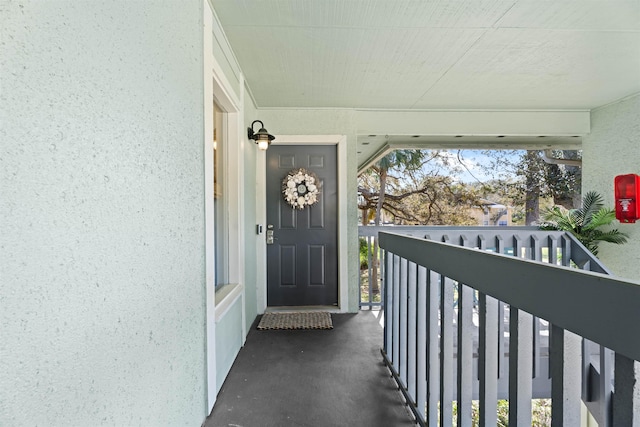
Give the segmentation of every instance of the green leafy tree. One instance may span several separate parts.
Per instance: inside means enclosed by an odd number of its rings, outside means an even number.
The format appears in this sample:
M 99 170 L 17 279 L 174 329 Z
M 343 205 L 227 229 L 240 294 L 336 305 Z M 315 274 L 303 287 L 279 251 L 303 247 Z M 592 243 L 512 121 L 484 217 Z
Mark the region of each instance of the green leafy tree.
M 380 225 L 383 207 L 386 195 L 387 181 L 390 169 L 397 168 L 401 168 L 410 171 L 420 168 L 423 160 L 425 156 L 425 152 L 418 150 L 396 150 L 384 156 L 381 160 L 379 160 L 373 168 L 374 172 L 378 175 L 379 179 L 378 199 L 376 209 L 376 213 L 374 221 L 375 225 Z
M 559 230 L 571 233 L 590 251 L 597 257 L 599 242 L 607 242 L 617 244 L 622 244 L 627 242 L 628 235 L 616 229 L 601 230 L 601 228 L 610 225 L 616 217 L 613 209 L 604 207 L 602 196 L 594 191 L 588 191 L 583 198 L 581 207 L 577 209 L 567 209 L 557 206 L 552 207 L 543 213 L 544 222 L 539 228 L 546 230 Z
M 539 210 L 540 198 L 544 193 L 545 189 L 544 180 L 544 164 L 539 151 L 526 151 L 522 156 L 517 169 L 517 175 L 523 178 L 522 179 L 525 213 L 525 223 L 529 225 L 537 221 L 539 217 Z
M 378 179 L 378 196 L 375 208 L 374 225 L 380 225 L 386 193 L 389 170 L 395 168 L 402 168 L 406 170 L 414 170 L 419 168 L 425 155 L 424 151 L 418 150 L 396 150 L 381 158 L 371 169 L 370 174 L 376 175 Z M 379 294 L 380 291 L 378 281 L 378 263 L 374 262 L 372 266 L 372 277 L 370 278 L 372 285 L 372 290 L 374 294 Z M 368 225 L 369 210 L 369 206 L 361 207 L 363 225 Z M 378 261 L 378 246 L 375 238 L 374 240 L 373 249 L 373 259 Z
M 581 186 L 581 166 L 565 164 L 563 165 L 545 163 L 544 168 L 544 180 L 548 189 L 549 195 L 553 197 L 553 203 L 564 207 L 567 209 L 572 209 L 580 206 Z M 574 150 L 553 150 L 554 157 L 565 160 L 581 160 L 581 152 Z
M 553 204 L 562 206 L 568 209 L 576 208 L 580 203 L 581 181 L 581 167 L 576 165 L 556 164 L 550 164 L 545 161 L 541 151 L 535 150 L 526 151 L 520 150 L 486 150 L 482 152 L 488 160 L 482 166 L 486 175 L 493 177 L 483 184 L 493 187 L 494 196 L 488 198 L 496 200 L 502 200 L 515 208 L 514 222 L 518 222 L 521 215 L 524 219 L 524 223 L 530 225 L 539 222 L 541 205 L 543 206 L 551 200 Z M 553 156 L 558 159 L 571 160 L 578 160 L 582 157 L 580 151 L 570 150 L 553 150 Z
M 467 213 L 467 208 L 478 205 L 478 201 L 482 196 L 479 187 L 460 182 L 456 176 L 462 171 L 459 163 L 450 152 L 437 150 L 400 150 L 387 156 L 366 172 L 359 176 L 358 189 L 359 196 L 358 207 L 361 212 L 362 224 L 366 225 L 372 222 L 377 225 L 391 221 L 397 225 L 471 225 L 475 220 Z

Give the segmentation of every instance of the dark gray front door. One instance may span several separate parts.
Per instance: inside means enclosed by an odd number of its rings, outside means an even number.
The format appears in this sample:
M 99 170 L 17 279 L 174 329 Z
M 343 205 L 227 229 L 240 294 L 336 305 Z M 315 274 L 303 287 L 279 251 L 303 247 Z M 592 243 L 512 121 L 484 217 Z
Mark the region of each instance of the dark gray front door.
M 337 164 L 336 145 L 316 145 L 314 146 L 271 146 L 267 151 L 267 181 L 266 185 L 267 205 L 267 236 L 273 230 L 273 244 L 267 243 L 267 305 L 275 306 L 338 305 L 337 215 Z M 285 200 L 282 191 L 283 180 L 291 170 L 303 168 L 316 174 L 320 181 L 318 203 L 300 210 L 292 208 Z

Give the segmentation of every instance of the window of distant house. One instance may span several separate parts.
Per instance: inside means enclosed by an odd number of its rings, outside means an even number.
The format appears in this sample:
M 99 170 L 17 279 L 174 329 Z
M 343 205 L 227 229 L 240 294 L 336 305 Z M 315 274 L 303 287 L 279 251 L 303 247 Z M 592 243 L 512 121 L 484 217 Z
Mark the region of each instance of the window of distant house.
M 215 244 L 215 283 L 216 287 L 228 283 L 228 241 L 229 237 L 228 224 L 228 193 L 226 189 L 225 175 L 226 159 L 227 154 L 226 149 L 226 131 L 225 127 L 226 115 L 217 103 L 214 102 L 214 181 L 214 209 L 215 217 L 214 222 Z
M 507 226 L 508 224 L 509 223 L 505 220 L 500 220 L 498 223 L 499 226 Z

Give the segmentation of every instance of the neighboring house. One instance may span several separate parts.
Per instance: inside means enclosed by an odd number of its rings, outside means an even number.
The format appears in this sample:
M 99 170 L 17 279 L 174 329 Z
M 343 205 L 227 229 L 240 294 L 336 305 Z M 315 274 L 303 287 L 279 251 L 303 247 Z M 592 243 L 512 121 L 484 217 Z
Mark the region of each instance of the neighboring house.
M 640 173 L 640 74 L 637 3 L 607 2 L 619 19 L 600 23 L 598 2 L 556 5 L 569 14 L 576 7 L 589 16 L 568 30 L 536 13 L 532 31 L 520 34 L 514 29 L 534 12 L 521 5 L 503 7 L 492 2 L 477 15 L 474 7 L 424 29 L 409 9 L 392 15 L 389 5 L 421 2 L 370 1 L 378 8 L 367 24 L 344 22 L 329 9 L 342 2 L 262 2 L 171 0 L 159 2 L 62 2 L 8 1 L 0 5 L 2 36 L 0 63 L 0 142 L 2 242 L 0 256 L 0 425 L 88 426 L 93 425 L 199 425 L 212 408 L 218 392 L 256 316 L 270 306 L 269 268 L 290 265 L 297 242 L 283 248 L 278 263 L 272 263 L 266 239 L 274 229 L 278 238 L 297 223 L 292 210 L 280 210 L 279 178 L 273 178 L 272 163 L 287 171 L 304 160 L 307 168 L 325 172 L 332 216 L 308 215 L 309 227 L 330 229 L 331 244 L 307 242 L 306 260 L 330 259 L 326 298 L 340 313 L 358 310 L 357 173 L 392 148 L 458 146 L 540 148 L 551 146 L 583 149 L 583 188 L 600 191 L 611 205 L 613 176 L 622 173 Z M 628 246 L 603 248 L 600 255 L 613 270 L 625 277 L 640 277 L 640 230 L 637 225 L 622 225 L 631 238 Z M 277 138 L 265 155 L 247 136 L 247 130 L 257 118 Z M 569 43 L 569 51 L 553 51 L 547 58 L 526 56 Z M 294 268 L 278 273 L 295 285 Z M 582 57 L 598 63 L 590 67 L 573 63 Z M 302 146 L 296 155 L 276 147 Z M 586 49 L 574 54 L 572 36 Z M 344 2 L 343 7 L 364 7 L 365 2 Z M 268 196 L 267 183 L 275 184 L 276 197 Z M 479 56 L 471 49 L 492 42 Z M 425 48 L 434 49 L 434 56 L 419 57 Z M 556 97 L 537 98 L 543 88 Z M 294 306 L 299 296 L 283 295 Z
M 497 203 L 492 202 L 488 200 L 480 200 L 480 206 L 474 206 L 470 208 L 469 213 L 477 221 L 477 225 L 488 226 L 509 226 L 513 225 L 512 219 L 513 211 L 512 207 Z

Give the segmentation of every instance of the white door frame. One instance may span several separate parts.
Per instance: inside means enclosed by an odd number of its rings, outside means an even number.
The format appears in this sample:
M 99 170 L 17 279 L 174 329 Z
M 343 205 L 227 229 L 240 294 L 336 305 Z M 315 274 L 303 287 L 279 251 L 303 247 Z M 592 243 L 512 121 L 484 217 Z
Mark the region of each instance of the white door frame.
M 349 293 L 348 286 L 348 219 L 347 208 L 348 204 L 347 191 L 347 135 L 276 135 L 272 145 L 337 145 L 338 226 L 338 307 L 337 312 L 347 312 L 349 305 L 348 297 Z M 266 243 L 264 239 L 258 249 L 258 282 L 263 286 L 257 286 L 257 295 L 258 313 L 263 314 L 267 307 L 267 282 Z M 266 174 L 266 156 L 263 155 L 258 161 L 258 167 L 257 176 L 262 177 L 261 182 L 257 189 L 257 208 L 260 216 L 259 220 L 261 224 L 266 224 Z

